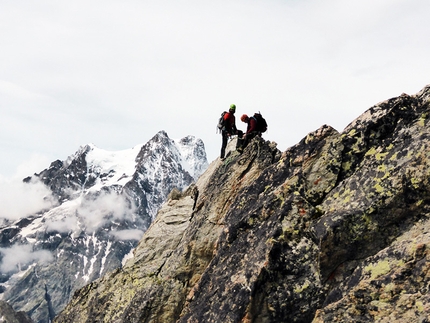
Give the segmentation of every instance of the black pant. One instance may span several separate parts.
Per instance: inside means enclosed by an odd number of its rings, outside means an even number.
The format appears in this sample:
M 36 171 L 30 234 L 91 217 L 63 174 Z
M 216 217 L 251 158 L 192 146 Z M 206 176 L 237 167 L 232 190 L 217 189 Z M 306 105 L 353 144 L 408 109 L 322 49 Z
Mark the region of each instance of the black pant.
M 237 148 L 240 148 L 242 150 L 246 147 L 251 140 L 258 135 L 260 135 L 260 133 L 256 131 L 253 131 L 247 135 L 245 139 L 242 139 L 238 140 Z
M 225 152 L 228 141 L 228 139 L 229 137 L 227 132 L 226 131 L 222 131 L 222 144 L 220 158 L 224 158 L 225 156 Z

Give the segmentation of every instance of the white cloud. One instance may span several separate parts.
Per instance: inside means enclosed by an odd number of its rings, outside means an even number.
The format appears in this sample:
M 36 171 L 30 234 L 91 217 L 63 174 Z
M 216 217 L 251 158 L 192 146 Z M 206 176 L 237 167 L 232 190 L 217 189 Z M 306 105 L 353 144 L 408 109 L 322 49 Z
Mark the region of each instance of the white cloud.
M 65 233 L 72 232 L 78 229 L 78 221 L 77 217 L 73 214 L 68 214 L 63 217 L 59 219 L 48 219 L 45 223 L 45 227 L 47 232 L 51 232 L 56 231 L 61 233 Z
M 100 228 L 108 222 L 120 220 L 135 220 L 135 216 L 136 208 L 133 202 L 129 200 L 123 195 L 118 194 L 114 192 L 102 192 L 96 196 L 91 194 L 83 195 L 75 200 L 69 201 L 53 209 L 46 216 L 45 228 L 49 232 L 53 231 L 64 232 L 71 232 L 82 229 L 89 233 L 93 232 Z
M 0 270 L 2 273 L 15 272 L 20 271 L 21 268 L 34 262 L 43 263 L 51 262 L 53 258 L 52 254 L 46 250 L 41 250 L 33 251 L 31 245 L 15 245 L 9 248 L 0 248 L 0 252 L 3 256 L 0 266 Z
M 52 207 L 56 203 L 52 196 L 52 192 L 41 182 L 36 180 L 26 183 L 16 179 L 12 180 L 4 179 L 0 179 L 0 218 L 14 220 L 16 220 Z
M 109 221 L 129 219 L 132 220 L 134 215 L 135 209 L 134 204 L 131 204 L 123 195 L 119 195 L 114 192 L 112 193 L 107 193 L 102 191 L 96 198 L 84 198 L 77 209 L 77 214 L 80 220 L 82 220 L 88 232 L 89 231 L 93 231 L 100 227 Z
M 111 234 L 118 240 L 140 240 L 142 237 L 144 233 L 142 230 L 134 229 L 131 229 L 127 230 L 121 230 L 113 231 Z

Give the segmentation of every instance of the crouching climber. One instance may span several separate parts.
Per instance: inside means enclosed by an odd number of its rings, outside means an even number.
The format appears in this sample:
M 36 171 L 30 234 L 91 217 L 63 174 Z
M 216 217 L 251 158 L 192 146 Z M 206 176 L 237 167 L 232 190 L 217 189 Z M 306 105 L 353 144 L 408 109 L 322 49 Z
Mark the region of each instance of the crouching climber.
M 262 117 L 261 113 L 255 113 L 253 117 L 248 117 L 248 115 L 244 114 L 241 117 L 241 121 L 247 124 L 247 129 L 245 133 L 239 139 L 238 137 L 237 148 L 236 146 L 238 152 L 242 154 L 243 150 L 253 138 L 257 136 L 261 136 L 263 132 L 267 131 L 267 124 L 266 120 Z

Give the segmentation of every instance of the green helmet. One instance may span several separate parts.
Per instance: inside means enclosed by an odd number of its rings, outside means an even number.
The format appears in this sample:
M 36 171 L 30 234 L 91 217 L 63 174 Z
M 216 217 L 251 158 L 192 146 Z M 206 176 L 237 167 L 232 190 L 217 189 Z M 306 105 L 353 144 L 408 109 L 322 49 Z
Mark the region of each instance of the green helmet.
M 236 108 L 235 104 L 231 104 L 230 106 L 230 110 L 231 110 L 235 111 L 236 109 Z

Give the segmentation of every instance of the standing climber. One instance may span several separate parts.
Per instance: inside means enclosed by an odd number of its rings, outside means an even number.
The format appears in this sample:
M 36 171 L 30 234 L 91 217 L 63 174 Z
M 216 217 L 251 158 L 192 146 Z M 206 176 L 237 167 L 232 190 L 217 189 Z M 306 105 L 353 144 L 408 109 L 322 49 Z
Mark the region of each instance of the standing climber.
M 221 121 L 219 122 L 221 123 L 219 127 L 221 127 L 222 141 L 221 153 L 220 157 L 222 160 L 225 156 L 225 152 L 228 141 L 228 140 L 232 135 L 236 135 L 237 134 L 237 130 L 235 122 L 235 118 L 234 114 L 237 107 L 233 104 L 231 104 L 228 112 L 223 112 Z
M 256 136 L 261 136 L 261 132 L 258 129 L 257 119 L 254 117 L 248 117 L 248 115 L 244 114 L 240 117 L 241 121 L 246 123 L 247 124 L 246 131 L 241 138 L 238 139 L 237 142 L 236 150 L 241 154 L 243 150 L 248 144 L 251 140 L 253 138 Z

